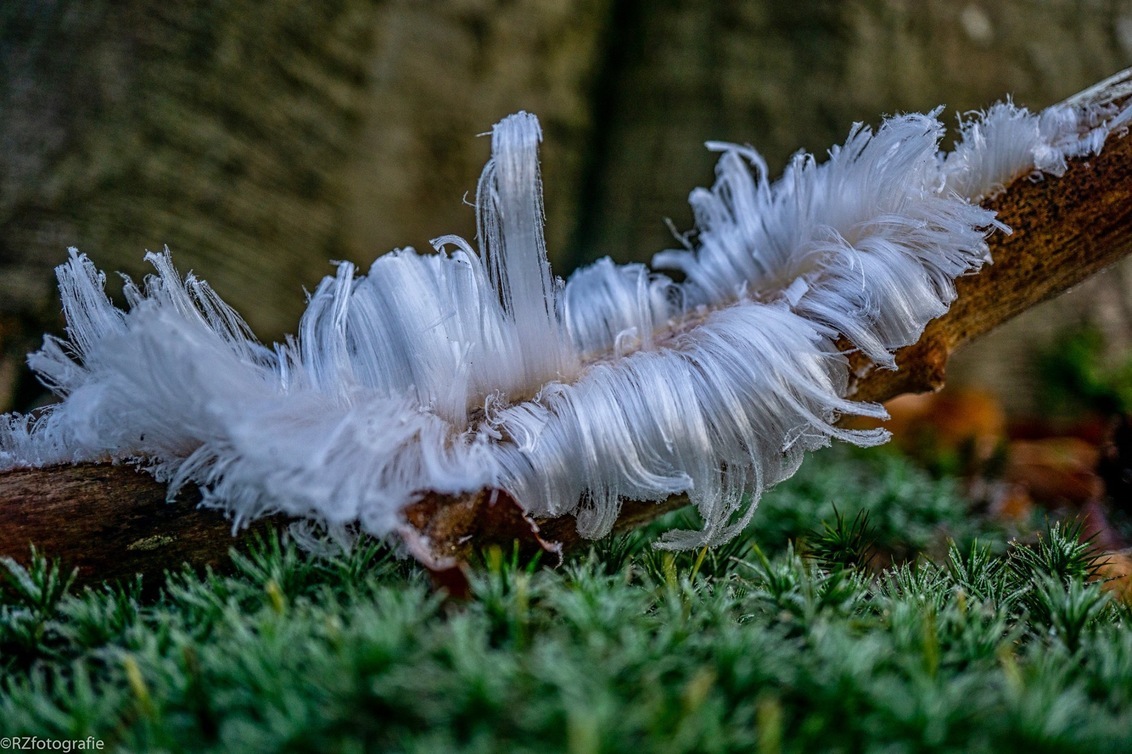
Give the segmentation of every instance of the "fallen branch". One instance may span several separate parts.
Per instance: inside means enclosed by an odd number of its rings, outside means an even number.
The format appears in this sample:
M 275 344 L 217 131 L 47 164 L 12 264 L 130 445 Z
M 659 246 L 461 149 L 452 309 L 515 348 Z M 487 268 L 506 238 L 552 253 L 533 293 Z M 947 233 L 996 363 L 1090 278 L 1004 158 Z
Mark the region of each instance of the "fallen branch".
M 959 296 L 947 314 L 929 324 L 920 341 L 897 352 L 898 371 L 878 369 L 858 352 L 850 354 L 852 398 L 879 402 L 903 393 L 936 390 L 943 385 L 948 358 L 962 344 L 1067 289 L 1132 252 L 1132 137 L 1114 134 L 1098 156 L 1072 161 L 1062 177 L 1020 178 L 987 204 L 1014 233 L 994 235 L 988 240 L 994 264 L 958 282 Z M 0 473 L 0 554 L 25 558 L 29 543 L 78 567 L 81 580 L 113 578 L 137 572 L 152 573 L 186 562 L 199 564 L 219 561 L 232 543 L 230 524 L 220 513 L 196 507 L 200 494 L 187 490 L 173 504 L 164 504 L 166 489 L 147 475 L 123 466 L 83 464 Z M 570 548 L 580 541 L 572 516 L 530 521 L 507 494 L 491 490 L 459 497 L 429 495 L 405 509 L 402 536 L 413 554 L 435 570 L 459 563 L 474 546 L 518 540 L 541 549 Z M 617 528 L 631 528 L 688 502 L 678 495 L 661 504 L 625 502 Z M 1102 102 L 1127 101 L 1132 75 L 1126 73 L 1081 96 Z
M 18 469 L 0 475 L 0 554 L 25 562 L 32 544 L 44 555 L 63 558 L 67 564 L 78 568 L 78 583 L 127 578 L 135 573 L 159 574 L 165 569 L 177 569 L 184 561 L 197 566 L 222 565 L 233 542 L 231 524 L 215 511 L 196 507 L 199 497 L 188 494 L 167 505 L 165 487 L 146 474 L 129 467 L 104 464 L 84 464 L 40 469 Z M 243 530 L 240 537 L 247 537 L 251 530 Z M 254 530 L 264 529 L 258 521 Z

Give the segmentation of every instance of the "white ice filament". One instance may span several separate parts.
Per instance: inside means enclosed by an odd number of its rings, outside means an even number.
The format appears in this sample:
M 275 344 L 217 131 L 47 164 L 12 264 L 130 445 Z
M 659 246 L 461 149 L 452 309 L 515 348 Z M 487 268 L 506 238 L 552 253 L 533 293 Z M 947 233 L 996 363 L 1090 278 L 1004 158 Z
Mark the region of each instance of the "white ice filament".
M 880 406 L 846 400 L 847 365 L 835 342 L 844 337 L 877 364 L 891 366 L 893 351 L 917 340 L 928 321 L 944 312 L 955 296 L 954 280 L 987 262 L 986 234 L 1003 227 L 975 201 L 1027 172 L 1063 172 L 1066 158 L 1098 151 L 1108 130 L 1129 120 L 1129 111 L 1107 114 L 1107 127 L 1094 110 L 1064 107 L 1034 115 L 1005 103 L 963 126 L 963 140 L 949 156 L 938 152 L 943 129 L 935 114 L 891 117 L 875 133 L 858 125 L 824 163 L 799 155 L 777 182 L 769 182 L 763 160 L 751 149 L 722 145 L 715 186 L 691 193 L 698 231 L 694 248 L 660 252 L 652 268 L 601 261 L 562 282 L 551 274 L 545 247 L 536 119 L 524 112 L 498 123 L 477 195 L 480 252 L 453 235 L 435 240 L 435 255 L 400 249 L 377 259 L 364 277 L 344 263 L 314 291 L 295 337 L 269 348 L 256 341 L 238 315 L 197 278 L 177 275 L 168 253 L 147 255 L 157 272 L 140 287 L 126 284 L 127 311 L 116 309 L 104 292 L 104 276 L 77 250 L 58 271 L 69 339 L 48 338 L 29 363 L 62 401 L 34 417 L 10 415 L 0 420 L 0 468 L 102 460 L 139 463 L 176 489 L 189 482 L 202 486 L 206 504 L 226 509 L 240 522 L 276 510 L 338 528 L 354 525 L 381 537 L 398 529 L 402 509 L 428 491 L 457 494 L 494 487 L 506 490 L 533 515 L 573 514 L 587 537 L 609 532 L 622 502 L 688 494 L 705 522 L 701 531 L 668 533 L 661 546 L 689 547 L 726 541 L 748 523 L 762 491 L 793 473 L 806 452 L 837 439 L 865 445 L 884 441 L 884 432 L 845 431 L 834 424 L 841 414 L 884 416 Z

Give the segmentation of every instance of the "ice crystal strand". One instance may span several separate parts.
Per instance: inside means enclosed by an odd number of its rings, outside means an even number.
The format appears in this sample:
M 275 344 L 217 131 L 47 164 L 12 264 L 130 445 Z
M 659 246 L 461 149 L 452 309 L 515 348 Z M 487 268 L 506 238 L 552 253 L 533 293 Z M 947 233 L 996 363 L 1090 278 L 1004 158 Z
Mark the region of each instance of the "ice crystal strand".
M 494 127 L 492 138 L 492 158 L 482 174 L 477 194 L 479 235 L 482 255 L 491 280 L 515 329 L 525 384 L 533 387 L 562 373 L 572 360 L 556 315 L 557 284 L 550 270 L 543 229 L 544 216 L 537 150 L 542 135 L 537 119 L 528 113 L 521 112 L 504 119 Z

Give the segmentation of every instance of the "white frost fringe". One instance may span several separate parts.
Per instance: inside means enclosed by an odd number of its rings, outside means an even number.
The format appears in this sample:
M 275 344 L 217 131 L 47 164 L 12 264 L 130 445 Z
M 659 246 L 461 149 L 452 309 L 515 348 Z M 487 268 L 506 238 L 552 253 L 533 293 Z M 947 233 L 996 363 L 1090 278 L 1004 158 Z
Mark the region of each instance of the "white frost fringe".
M 941 155 L 938 113 L 891 117 L 875 133 L 857 124 L 823 164 L 801 154 L 773 184 L 761 157 L 749 148 L 721 144 L 716 184 L 691 194 L 698 234 L 688 248 L 658 253 L 653 267 L 681 272 L 682 283 L 640 265 L 601 261 L 561 283 L 547 264 L 537 150 L 541 135 L 536 118 L 523 112 L 498 123 L 478 191 L 479 253 L 455 235 L 435 240 L 436 255 L 400 249 L 378 259 L 364 277 L 345 262 L 315 290 L 295 337 L 269 348 L 258 343 L 240 317 L 201 280 L 175 272 L 168 252 L 146 255 L 157 271 L 139 287 L 127 280 L 128 311 L 116 309 L 104 292 L 105 277 L 76 249 L 58 270 L 69 341 L 49 337 L 28 362 L 62 401 L 33 417 L 11 415 L 0 419 L 0 468 L 105 460 L 137 463 L 169 483 L 170 497 L 187 482 L 202 486 L 205 504 L 231 512 L 237 524 L 275 511 L 305 518 L 339 532 L 355 526 L 380 537 L 398 530 L 402 509 L 428 491 L 456 494 L 492 487 L 505 489 L 533 515 L 576 514 L 580 532 L 593 538 L 610 531 L 623 499 L 656 500 L 687 492 L 703 519 L 703 530 L 668 532 L 660 546 L 682 548 L 723 543 L 748 523 L 762 491 L 792 474 L 805 453 L 836 438 L 864 446 L 885 441 L 884 431 L 848 431 L 833 424 L 841 414 L 884 416 L 881 406 L 846 400 L 847 364 L 834 342 L 842 335 L 879 365 L 893 366 L 893 351 L 917 340 L 927 322 L 945 311 L 955 295 L 954 280 L 988 262 L 985 236 L 1002 225 L 974 202 L 1030 171 L 1061 173 L 1068 157 L 1098 152 L 1110 130 L 1126 123 L 1131 114 L 1059 107 L 1034 115 L 1007 102 L 968 122 L 955 151 Z

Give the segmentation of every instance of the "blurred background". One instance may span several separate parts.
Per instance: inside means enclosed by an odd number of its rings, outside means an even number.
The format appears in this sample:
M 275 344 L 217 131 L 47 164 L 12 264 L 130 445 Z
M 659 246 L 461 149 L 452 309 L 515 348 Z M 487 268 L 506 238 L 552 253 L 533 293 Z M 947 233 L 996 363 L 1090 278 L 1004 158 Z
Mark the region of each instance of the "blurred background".
M 362 264 L 395 247 L 428 248 L 428 239 L 446 233 L 475 234 L 470 201 L 490 144 L 482 135 L 502 116 L 523 108 L 540 116 L 544 130 L 543 164 L 550 252 L 558 275 L 607 254 L 618 261 L 643 260 L 673 243 L 666 217 L 681 231 L 691 225 L 686 193 L 712 181 L 713 156 L 701 146 L 710 138 L 749 143 L 766 154 L 775 172 L 800 147 L 821 154 L 859 120 L 875 124 L 883 114 L 948 105 L 947 119 L 1010 94 L 1019 103 L 1040 109 L 1132 64 L 1132 0 L 450 0 L 358 0 L 170 3 L 164 0 L 9 0 L 0 5 L 0 410 L 29 404 L 41 390 L 22 365 L 43 331 L 61 329 L 52 270 L 75 244 L 103 269 L 142 274 L 144 250 L 170 246 L 179 267 L 204 276 L 268 340 L 293 329 L 309 291 L 338 258 Z M 1132 267 L 1122 266 L 967 349 L 952 367 L 953 383 L 984 386 L 1009 418 L 1048 412 L 1035 355 L 1057 353 L 1065 333 L 1086 332 L 1097 371 L 1119 375 L 1132 335 Z

